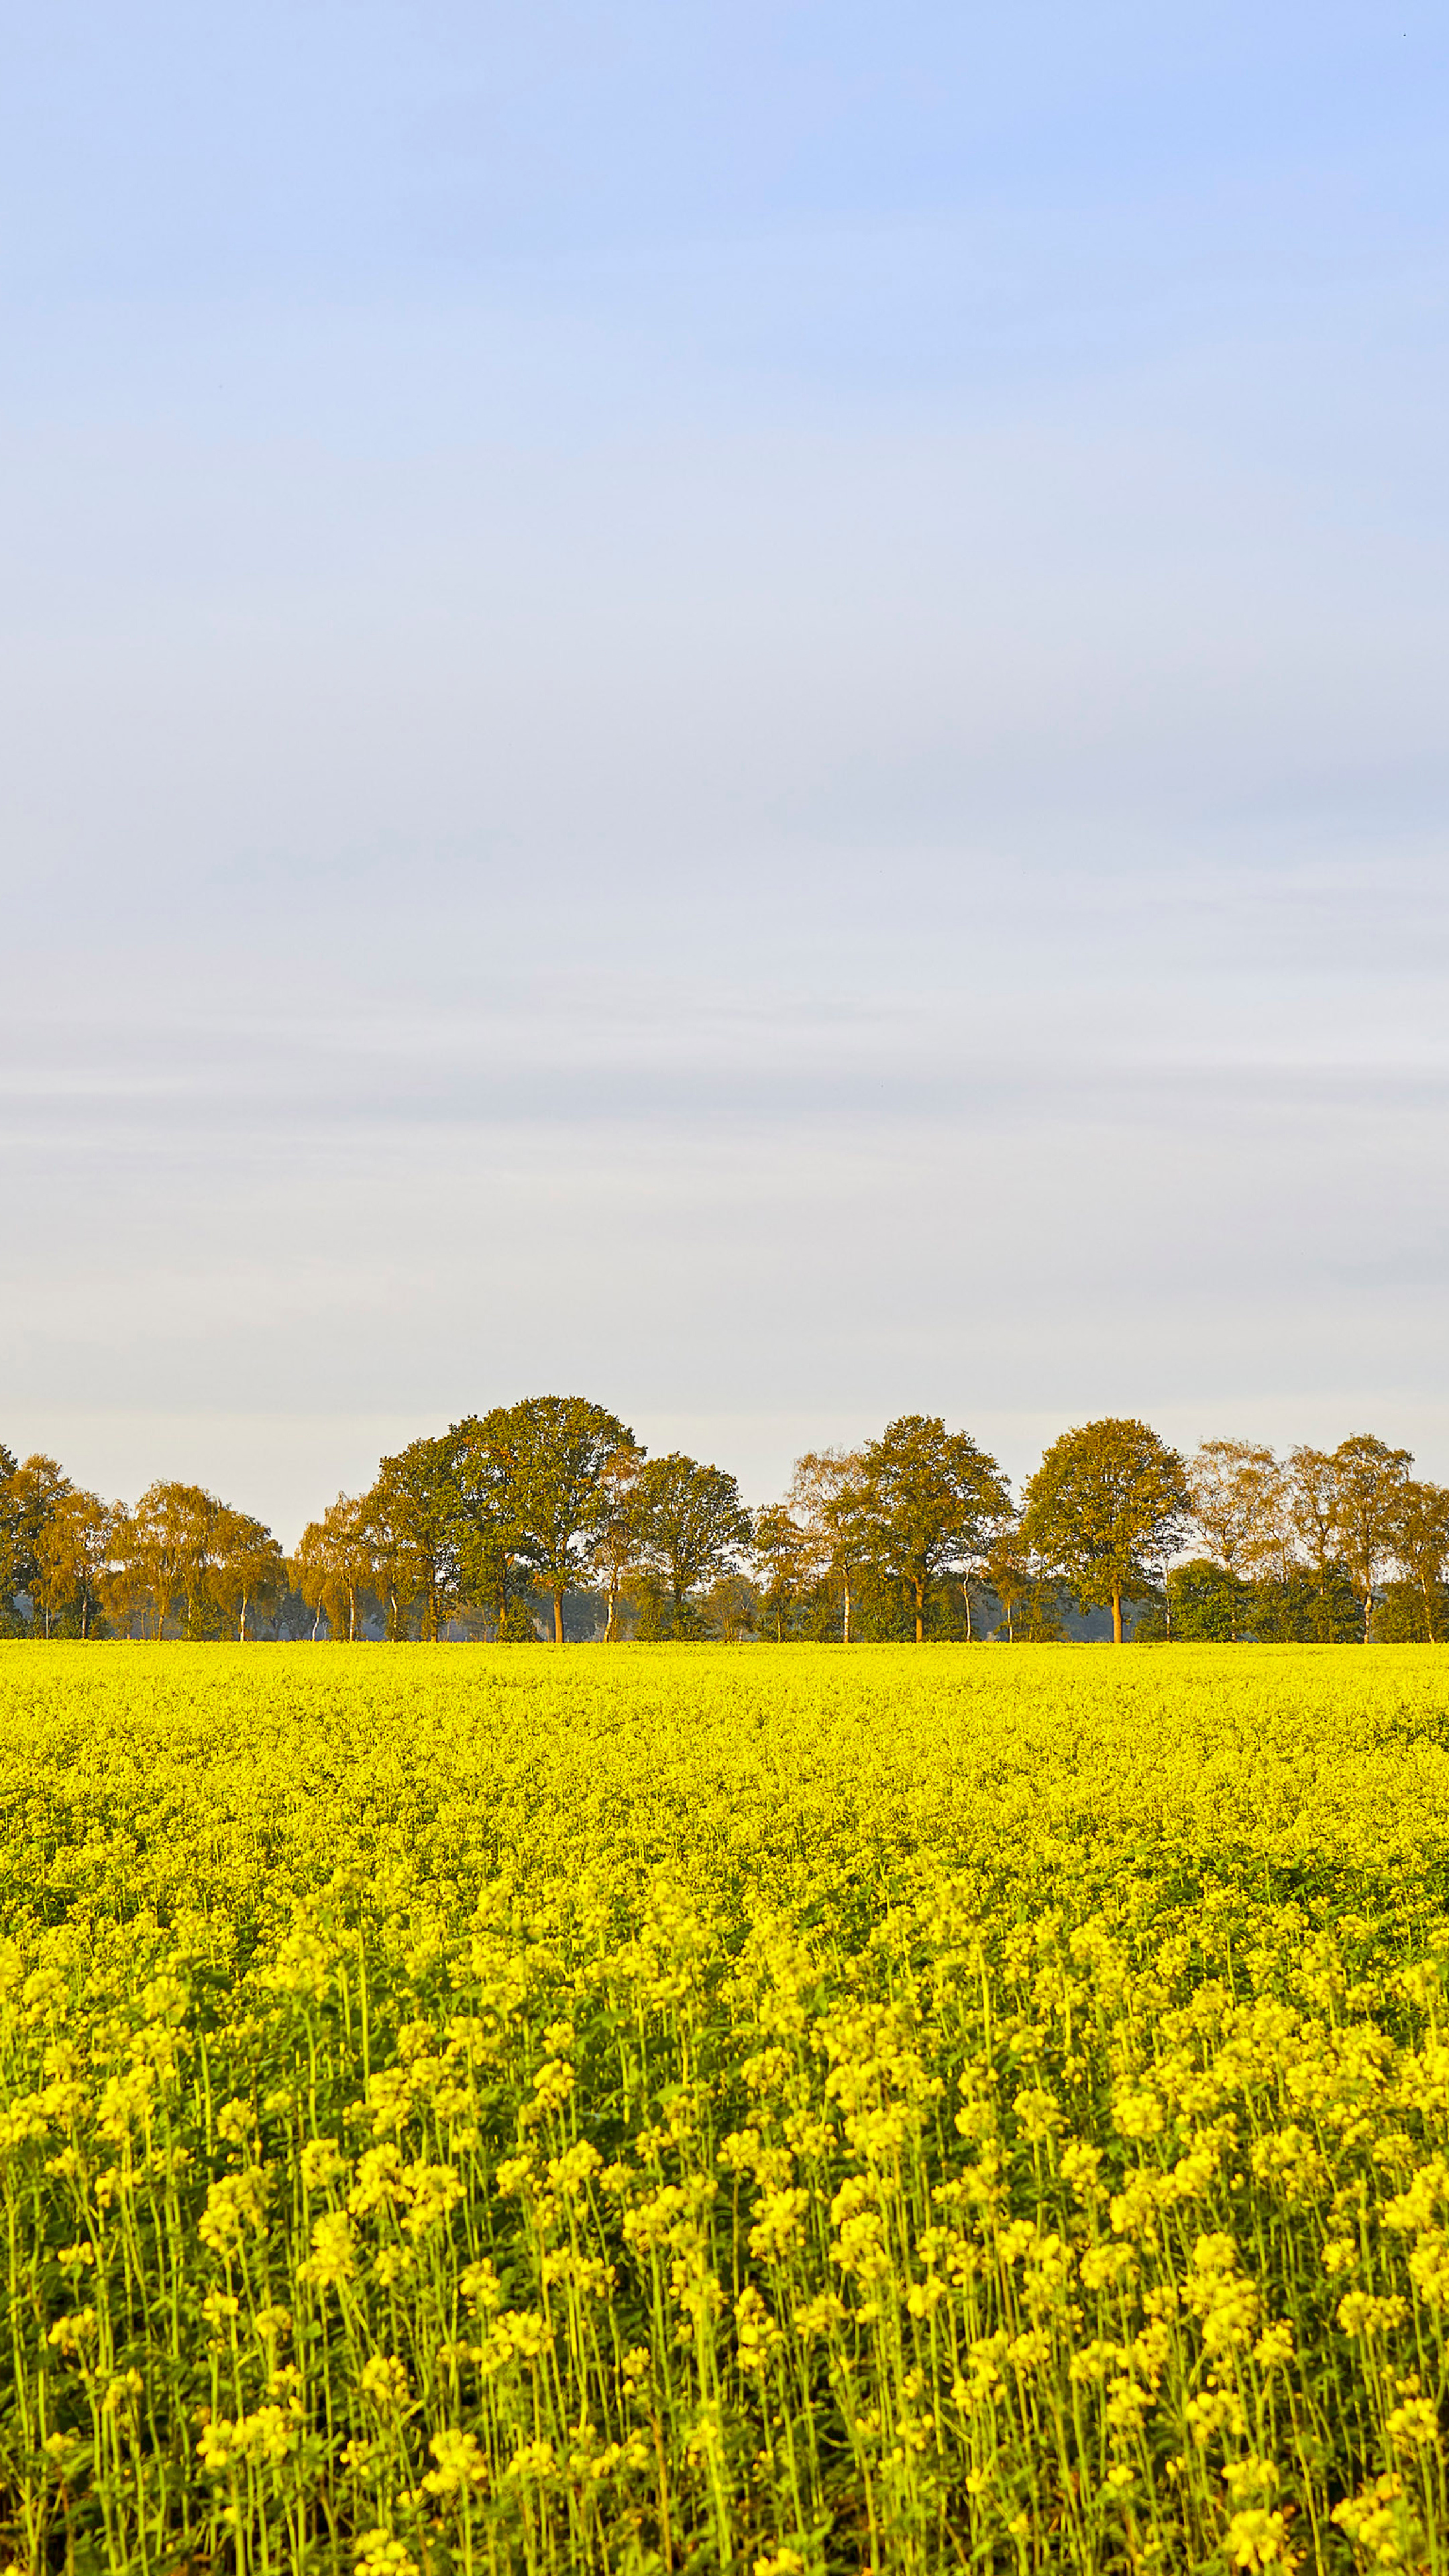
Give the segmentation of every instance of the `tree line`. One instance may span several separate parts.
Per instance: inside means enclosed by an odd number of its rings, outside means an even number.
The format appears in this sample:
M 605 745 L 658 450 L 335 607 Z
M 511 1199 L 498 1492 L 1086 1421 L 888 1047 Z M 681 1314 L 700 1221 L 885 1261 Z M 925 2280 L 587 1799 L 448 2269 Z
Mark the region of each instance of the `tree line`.
M 1449 1630 L 1449 1489 L 1412 1477 L 1413 1453 L 1360 1433 L 1327 1450 L 1214 1439 L 1186 1458 L 1142 1421 L 1110 1417 L 1063 1432 L 1016 1499 L 996 1459 L 941 1417 L 903 1415 L 858 1448 L 823 1448 L 800 1457 L 784 1499 L 750 1510 L 730 1472 L 675 1451 L 653 1458 L 616 1414 L 584 1398 L 545 1395 L 471 1415 L 384 1458 L 368 1491 L 336 1498 L 287 1554 L 264 1524 L 197 1485 L 161 1480 L 129 1508 L 80 1489 L 51 1457 L 0 1452 L 0 1633 L 35 1637 L 412 1639 L 565 1640 L 1056 1640 L 1074 1616 L 1109 1614 L 1114 1640 L 1439 1641 Z

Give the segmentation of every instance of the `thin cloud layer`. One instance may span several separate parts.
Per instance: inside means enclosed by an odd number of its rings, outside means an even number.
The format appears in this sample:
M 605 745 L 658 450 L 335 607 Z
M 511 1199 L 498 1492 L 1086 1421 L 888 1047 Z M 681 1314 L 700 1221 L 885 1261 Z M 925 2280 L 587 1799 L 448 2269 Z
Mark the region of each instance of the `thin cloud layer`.
M 798 1447 L 924 1404 L 991 1434 L 1019 1473 L 1052 1423 L 1110 1403 L 1180 1430 L 1335 1436 L 1367 1414 L 1442 1474 L 1446 908 L 1445 626 L 1443 45 L 1358 15 L 1035 11 L 990 32 L 943 10 L 666 12 L 258 12 L 228 33 L 157 5 L 121 58 L 100 12 L 77 5 L 24 32 L 0 190 L 36 248 L 0 272 L 13 392 L 0 435 L 9 990 L 0 1041 L 3 1098 L 5 1438 L 60 1449 L 89 1482 L 201 1473 L 286 1527 L 355 1475 L 369 1440 L 538 1385 L 586 1385 L 637 1423 L 701 1425 L 763 1494 Z

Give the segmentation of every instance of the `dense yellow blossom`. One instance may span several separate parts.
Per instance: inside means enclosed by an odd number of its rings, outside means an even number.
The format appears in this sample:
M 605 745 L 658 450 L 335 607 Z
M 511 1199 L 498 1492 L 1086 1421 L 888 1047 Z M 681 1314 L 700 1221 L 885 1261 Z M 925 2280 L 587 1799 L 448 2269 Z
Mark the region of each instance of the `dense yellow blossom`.
M 1416 1649 L 859 1650 L 57 1647 L 0 1646 L 0 2167 L 8 2272 L 0 2442 L 0 2566 L 424 2576 L 922 2571 L 1430 2570 L 1449 2576 L 1444 2446 L 1449 2259 L 1449 1658 Z

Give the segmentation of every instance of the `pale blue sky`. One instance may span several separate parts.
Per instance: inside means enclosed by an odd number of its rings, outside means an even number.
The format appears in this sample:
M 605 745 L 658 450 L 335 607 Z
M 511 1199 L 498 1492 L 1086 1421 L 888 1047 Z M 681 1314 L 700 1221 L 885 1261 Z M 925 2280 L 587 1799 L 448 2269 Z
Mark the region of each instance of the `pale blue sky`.
M 923 1407 L 970 1425 L 1020 1474 L 1065 1420 L 1141 1411 L 1174 1435 L 1393 1433 L 1449 1477 L 1446 1245 L 1449 456 L 1449 20 L 1415 7 L 795 6 L 76 6 L 0 10 L 0 809 L 6 949 L 2 1438 L 50 1448 L 108 1492 L 198 1474 L 290 1535 L 412 1430 L 542 1387 L 597 1393 L 654 1444 L 698 1447 L 770 1495 L 798 1447 Z

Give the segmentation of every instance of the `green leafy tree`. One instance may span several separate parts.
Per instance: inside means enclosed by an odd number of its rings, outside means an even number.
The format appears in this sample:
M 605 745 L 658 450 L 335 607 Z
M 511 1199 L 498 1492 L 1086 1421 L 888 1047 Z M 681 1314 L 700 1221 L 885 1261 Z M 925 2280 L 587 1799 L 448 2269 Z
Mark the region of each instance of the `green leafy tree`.
M 989 1552 L 994 1535 L 1011 1519 L 1011 1499 L 998 1464 L 964 1432 L 950 1433 L 940 1417 L 900 1416 L 861 1452 L 862 1518 L 875 1558 L 912 1599 L 916 1643 L 923 1642 L 927 1593 L 933 1583 L 947 1578 L 965 1585 Z
M 602 1582 L 606 1598 L 605 1642 L 616 1642 L 620 1632 L 620 1605 L 626 1586 L 639 1558 L 640 1538 L 639 1479 L 645 1456 L 641 1449 L 632 1445 L 616 1450 L 600 1468 L 600 1509 L 590 1536 L 589 1569 Z
M 1018 1522 L 1004 1523 L 995 1534 L 981 1566 L 982 1580 L 1001 1606 L 1009 1641 L 1059 1642 L 1065 1637 L 1057 1583 L 1023 1543 Z
M 1240 1439 L 1219 1438 L 1203 1442 L 1186 1467 L 1193 1518 L 1215 1563 L 1232 1576 L 1246 1577 L 1263 1564 L 1273 1563 L 1284 1519 L 1285 1473 L 1270 1447 Z
M 1404 1583 L 1413 1588 L 1422 1607 L 1423 1631 L 1427 1643 L 1439 1643 L 1443 1624 L 1445 1567 L 1449 1562 L 1449 1489 L 1433 1483 L 1407 1479 L 1399 1486 L 1395 1510 L 1392 1550 Z
M 520 1406 L 497 1407 L 482 1415 L 468 1415 L 451 1427 L 452 1475 L 456 1504 L 456 1539 L 463 1596 L 490 1619 L 498 1641 L 527 1642 L 535 1633 L 527 1599 L 530 1583 L 521 1559 L 521 1534 L 518 1521 L 523 1425 Z
M 1107 1418 L 1067 1431 L 1050 1447 L 1026 1489 L 1021 1535 L 1086 1607 L 1111 1607 L 1114 1643 L 1123 1642 L 1123 1601 L 1151 1591 L 1183 1541 L 1191 1508 L 1183 1460 L 1149 1426 L 1134 1419 Z
M 1242 1578 L 1213 1557 L 1192 1559 L 1169 1568 L 1165 1581 L 1167 1634 L 1182 1642 L 1236 1642 L 1251 1622 L 1252 1593 Z
M 756 1587 L 746 1574 L 735 1572 L 717 1576 L 709 1589 L 705 1604 L 705 1615 L 711 1634 L 722 1643 L 735 1644 L 744 1642 L 757 1632 L 761 1605 Z
M 853 1642 L 855 1598 L 860 1575 L 870 1556 L 866 1512 L 867 1497 L 861 1453 L 836 1447 L 805 1453 L 796 1461 L 787 1506 L 807 1540 L 810 1578 L 816 1583 L 839 1584 L 842 1604 L 842 1642 Z
M 1063 1615 L 1063 1599 L 1060 1585 L 1049 1576 L 1038 1573 L 1026 1594 L 1015 1620 L 1018 1641 L 1041 1643 L 1066 1643 L 1068 1634 Z
M 809 1577 L 811 1552 L 809 1535 L 785 1505 L 762 1506 L 753 1516 L 751 1551 L 757 1569 L 762 1578 L 759 1605 L 767 1625 L 773 1628 L 776 1642 L 782 1642 L 793 1627 Z
M 73 1631 L 83 1639 L 93 1634 L 103 1604 L 102 1583 L 110 1554 L 115 1516 L 96 1495 L 72 1488 L 57 1500 L 37 1537 L 34 1593 L 48 1637 L 55 1627 L 73 1623 Z
M 213 1526 L 220 1505 L 206 1489 L 175 1480 L 157 1480 L 142 1494 L 133 1512 L 122 1519 L 115 1532 L 120 1586 L 134 1615 L 155 1617 L 155 1637 L 159 1642 L 178 1605 L 184 1603 L 186 1634 L 194 1636 L 203 1632 L 207 1602 L 207 1581 Z
M 74 1488 L 55 1459 L 36 1453 L 17 1466 L 12 1461 L 0 1500 L 0 1546 L 4 1559 L 5 1599 L 0 1606 L 13 1612 L 16 1595 L 23 1593 L 40 1615 L 48 1636 L 53 1622 L 45 1601 L 46 1588 L 43 1575 L 45 1537 L 53 1518 Z
M 1314 1632 L 1325 1643 L 1335 1633 L 1332 1603 L 1340 1561 L 1338 1527 L 1339 1499 L 1338 1475 L 1332 1454 L 1309 1445 L 1297 1444 L 1290 1453 L 1288 1476 L 1288 1512 L 1297 1545 L 1311 1575 L 1320 1608 Z
M 1212 1560 L 1230 1581 L 1216 1596 L 1218 1604 L 1212 1615 L 1218 1621 L 1224 1604 L 1235 1610 L 1246 1605 L 1246 1583 L 1253 1574 L 1283 1563 L 1287 1524 L 1287 1476 L 1270 1447 L 1236 1438 L 1204 1441 L 1187 1465 L 1187 1479 L 1193 1516 Z M 1236 1641 L 1237 1629 L 1230 1619 L 1227 1641 Z
M 385 1570 L 390 1611 L 390 1634 L 403 1633 L 408 1606 L 416 1605 L 422 1637 L 436 1642 L 460 1595 L 459 1501 L 455 1477 L 455 1444 L 451 1434 L 416 1439 L 402 1451 L 381 1461 L 378 1476 L 365 1502 L 366 1525 L 380 1570 Z
M 509 1469 L 504 1496 L 513 1549 L 552 1598 L 555 1644 L 564 1644 L 564 1594 L 584 1579 L 594 1542 L 607 1520 L 611 1502 L 605 1474 L 622 1454 L 638 1450 L 631 1431 L 607 1409 L 578 1397 L 543 1396 L 524 1400 L 507 1409 Z
M 355 1641 L 368 1596 L 378 1582 L 378 1568 L 368 1498 L 340 1494 L 321 1516 L 304 1528 L 289 1570 L 299 1593 L 313 1613 L 326 1616 L 333 1640 Z
M 13 1481 L 18 1463 L 15 1454 L 0 1441 L 0 1634 L 12 1630 L 17 1620 L 16 1597 L 25 1587 L 21 1560 L 20 1501 L 14 1490 Z
M 633 1633 L 636 1641 L 651 1643 L 669 1640 L 677 1634 L 668 1580 L 656 1567 L 642 1558 L 630 1570 L 628 1599 L 633 1615 Z
M 1442 1595 L 1439 1602 L 1427 1605 L 1418 1583 L 1400 1576 L 1385 1580 L 1376 1594 L 1373 1618 L 1373 1641 L 1377 1644 L 1436 1644 L 1442 1639 L 1445 1605 Z M 1358 1606 L 1355 1602 L 1355 1636 L 1358 1628 Z
M 1375 1591 L 1396 1550 L 1402 1496 L 1413 1461 L 1410 1451 L 1392 1448 L 1373 1435 L 1361 1434 L 1344 1439 L 1332 1453 L 1334 1524 L 1342 1555 L 1362 1607 L 1364 1643 L 1371 1642 Z
M 1361 1636 L 1362 1612 L 1344 1564 L 1332 1558 L 1319 1575 L 1300 1562 L 1289 1563 L 1286 1573 L 1261 1576 L 1251 1587 L 1242 1624 L 1258 1642 L 1353 1642 Z
M 287 1583 L 287 1562 L 280 1544 L 262 1522 L 229 1506 L 219 1506 L 212 1526 L 210 1588 L 212 1597 L 229 1621 L 235 1621 L 239 1643 L 247 1641 L 249 1616 L 265 1614 L 280 1601 Z
M 679 1638 L 693 1633 L 696 1624 L 691 1595 L 697 1587 L 738 1571 L 738 1557 L 751 1541 L 750 1515 L 740 1499 L 736 1479 L 726 1471 L 676 1452 L 645 1462 L 637 1481 L 640 1567 L 656 1576 L 667 1594 L 667 1632 Z
M 112 1513 L 104 1560 L 97 1570 L 97 1588 L 104 1614 L 112 1630 L 121 1637 L 133 1638 L 139 1625 L 144 1637 L 149 1597 L 142 1572 L 140 1551 L 133 1515 L 123 1506 L 117 1505 Z

